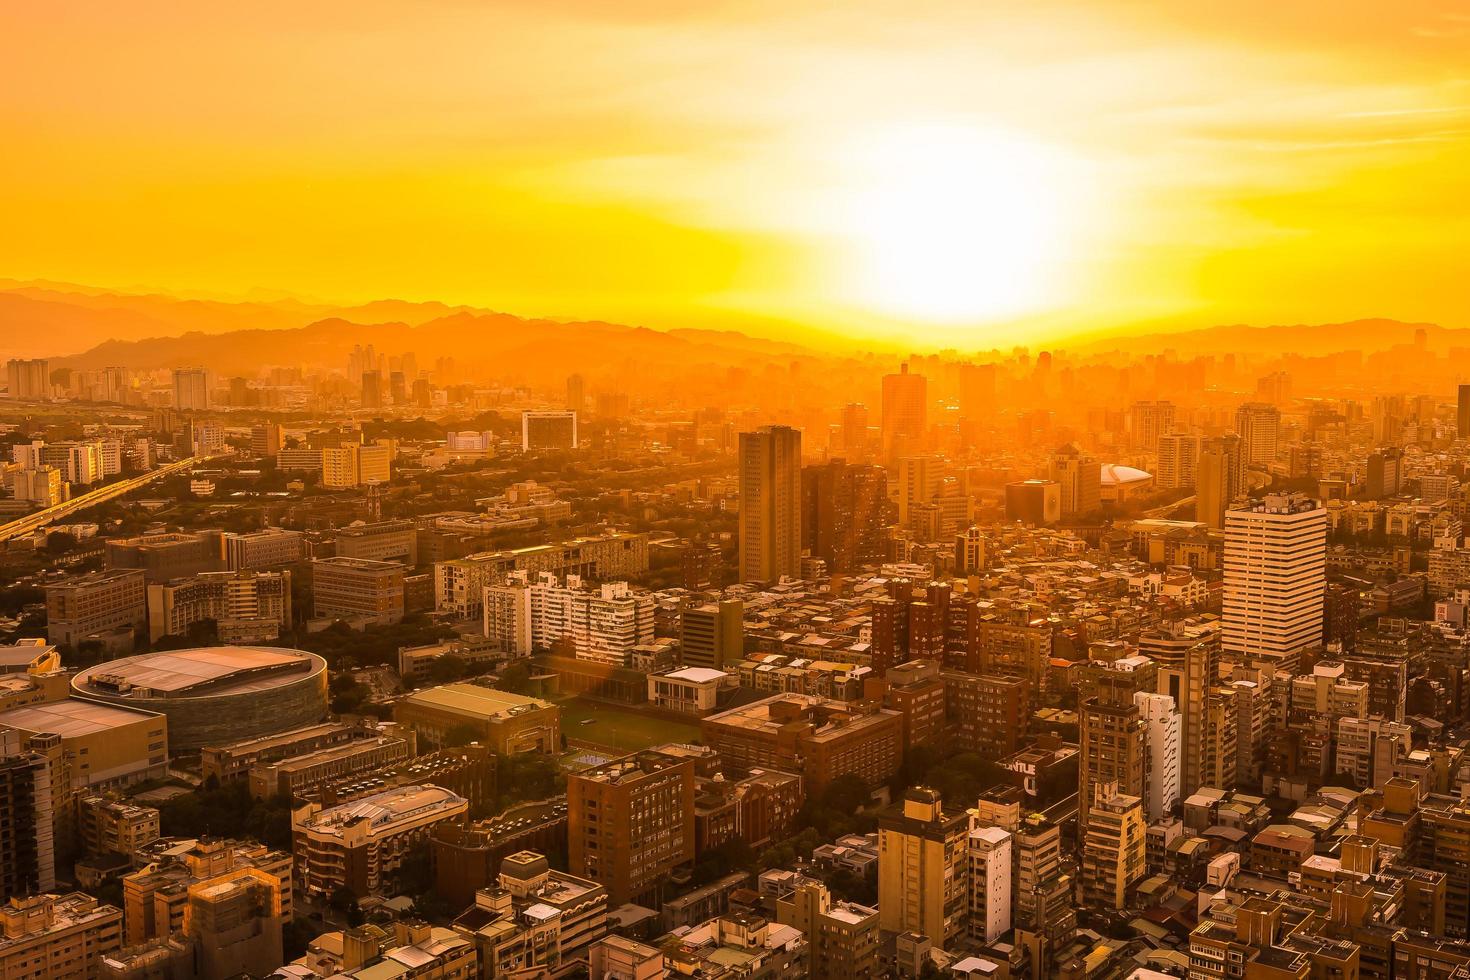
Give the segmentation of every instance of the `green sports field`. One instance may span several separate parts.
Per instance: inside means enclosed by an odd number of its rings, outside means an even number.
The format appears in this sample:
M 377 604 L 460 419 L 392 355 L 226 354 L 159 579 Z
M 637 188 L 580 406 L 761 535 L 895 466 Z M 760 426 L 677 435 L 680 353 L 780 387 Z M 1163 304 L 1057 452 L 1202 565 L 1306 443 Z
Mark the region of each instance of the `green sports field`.
M 635 708 L 615 706 L 574 698 L 558 702 L 562 710 L 561 729 L 569 740 L 591 742 L 632 751 L 670 742 L 690 742 L 699 739 L 699 724 L 675 721 L 649 715 Z

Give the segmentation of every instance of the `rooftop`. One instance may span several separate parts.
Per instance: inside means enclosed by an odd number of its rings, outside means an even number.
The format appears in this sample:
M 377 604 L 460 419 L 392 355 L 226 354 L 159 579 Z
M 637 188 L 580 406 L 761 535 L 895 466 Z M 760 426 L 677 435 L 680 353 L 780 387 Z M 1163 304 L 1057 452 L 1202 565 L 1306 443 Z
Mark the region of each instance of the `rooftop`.
M 149 654 L 110 661 L 85 670 L 74 679 L 73 688 L 80 692 L 94 692 L 117 696 L 186 697 L 240 692 L 277 686 L 288 681 L 281 676 L 325 669 L 325 660 L 307 652 L 283 648 L 221 646 Z
M 414 692 L 403 698 L 404 703 L 427 706 L 478 719 L 504 718 L 534 710 L 553 707 L 550 703 L 542 700 L 467 683 L 454 683 Z
M 61 701 L 19 707 L 0 714 L 0 727 L 8 727 L 27 732 L 54 734 L 66 739 L 91 735 L 128 725 L 158 720 L 162 717 L 154 713 L 75 698 L 69 698 Z

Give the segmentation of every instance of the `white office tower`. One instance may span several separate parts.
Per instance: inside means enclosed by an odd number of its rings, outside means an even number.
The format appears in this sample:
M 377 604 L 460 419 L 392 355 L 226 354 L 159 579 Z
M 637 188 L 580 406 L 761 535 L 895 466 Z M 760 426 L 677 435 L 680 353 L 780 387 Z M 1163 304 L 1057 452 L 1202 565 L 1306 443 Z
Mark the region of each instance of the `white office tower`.
M 1265 664 L 1289 668 L 1297 662 L 1299 652 L 1322 643 L 1327 517 L 1319 502 L 1300 494 L 1272 494 L 1226 513 L 1225 530 L 1223 625 L 1223 658 L 1255 666 Z
M 1183 720 L 1173 698 L 1168 695 L 1141 691 L 1134 694 L 1134 701 L 1145 727 L 1146 772 L 1144 800 L 1148 823 L 1154 823 L 1170 813 L 1180 798 L 1182 782 Z

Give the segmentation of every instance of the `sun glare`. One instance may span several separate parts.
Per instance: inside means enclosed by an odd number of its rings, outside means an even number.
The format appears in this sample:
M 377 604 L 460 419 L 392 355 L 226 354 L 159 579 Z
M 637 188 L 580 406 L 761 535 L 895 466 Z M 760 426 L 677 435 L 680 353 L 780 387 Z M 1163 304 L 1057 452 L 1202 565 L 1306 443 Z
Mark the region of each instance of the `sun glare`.
M 847 231 L 861 256 L 855 290 L 862 304 L 887 315 L 953 323 L 993 320 L 1037 311 L 1055 302 L 1053 274 L 1065 244 L 1058 175 L 1060 160 L 1055 151 L 1018 135 L 962 126 L 943 124 L 895 127 L 854 143 L 847 156 L 857 181 L 845 206 Z

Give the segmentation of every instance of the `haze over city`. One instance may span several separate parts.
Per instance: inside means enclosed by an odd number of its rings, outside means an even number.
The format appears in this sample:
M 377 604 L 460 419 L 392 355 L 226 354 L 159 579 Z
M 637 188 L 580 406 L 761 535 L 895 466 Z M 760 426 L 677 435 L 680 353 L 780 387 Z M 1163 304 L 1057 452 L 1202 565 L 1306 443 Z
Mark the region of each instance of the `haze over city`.
M 1470 206 L 1470 11 L 1451 3 L 830 2 L 324 2 L 12 4 L 0 11 L 0 537 L 0 976 L 58 980 L 661 980 L 1470 980 L 1470 292 L 1463 287 Z

